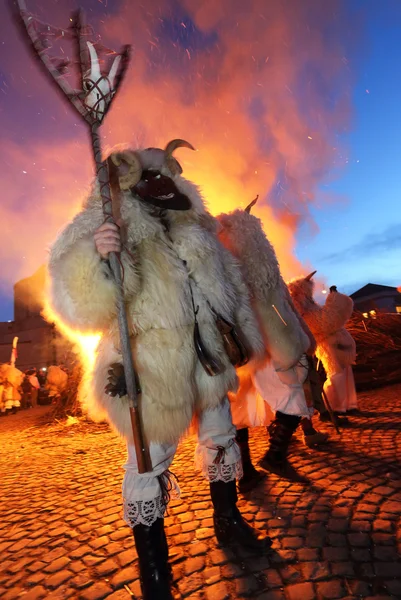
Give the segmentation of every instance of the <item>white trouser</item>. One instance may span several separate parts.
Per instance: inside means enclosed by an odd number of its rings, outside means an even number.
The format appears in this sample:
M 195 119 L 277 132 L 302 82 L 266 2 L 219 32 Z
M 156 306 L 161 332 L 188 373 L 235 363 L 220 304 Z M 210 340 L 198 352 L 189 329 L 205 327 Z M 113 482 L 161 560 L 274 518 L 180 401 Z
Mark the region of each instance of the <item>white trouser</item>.
M 4 394 L 5 402 L 5 408 L 6 410 L 10 410 L 15 406 L 14 402 L 14 398 L 13 389 L 10 385 L 9 387 L 7 387 Z
M 310 418 L 314 411 L 313 407 L 308 407 L 303 388 L 308 372 L 306 357 L 301 357 L 299 363 L 293 367 L 284 371 L 276 370 L 271 362 L 267 361 L 263 366 L 252 374 L 252 385 L 247 391 L 244 397 L 239 400 L 234 397 L 232 403 L 233 421 L 237 428 L 260 426 L 267 426 L 274 418 L 274 414 L 279 411 L 285 414 Z
M 154 443 L 150 443 L 150 454 L 152 465 L 152 471 L 144 474 L 138 474 L 135 446 L 127 444 L 128 460 L 124 466 L 125 472 L 123 483 L 124 518 L 131 527 L 140 524 L 150 525 L 158 518 L 163 518 L 166 508 L 166 503 L 160 483 L 160 479 L 167 483 L 168 476 L 163 474 L 170 468 L 179 442 L 171 445 Z M 208 481 L 230 481 L 242 478 L 242 466 L 240 452 L 235 440 L 236 428 L 233 426 L 229 401 L 226 397 L 218 408 L 204 411 L 199 418 L 198 425 L 198 443 L 195 453 L 195 465 L 203 474 Z M 175 494 L 179 493 L 178 486 L 173 478 L 169 478 Z
M 353 373 L 351 366 L 346 366 L 341 372 L 336 373 L 325 381 L 324 388 L 331 407 L 333 411 L 344 413 L 348 410 L 355 409 L 358 405 Z

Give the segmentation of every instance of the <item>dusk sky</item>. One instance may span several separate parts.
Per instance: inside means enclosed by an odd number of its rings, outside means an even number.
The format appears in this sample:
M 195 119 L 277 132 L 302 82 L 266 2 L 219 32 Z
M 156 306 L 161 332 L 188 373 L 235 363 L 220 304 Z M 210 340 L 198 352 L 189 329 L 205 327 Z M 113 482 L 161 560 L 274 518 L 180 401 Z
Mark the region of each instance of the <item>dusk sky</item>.
M 260 205 L 255 209 L 278 253 L 285 278 L 318 269 L 320 286 L 335 284 L 348 294 L 369 282 L 401 286 L 401 5 L 398 0 L 335 0 L 248 0 L 148 0 L 142 4 L 117 0 L 26 0 L 29 10 L 54 26 L 67 28 L 71 11 L 81 5 L 104 44 L 118 51 L 123 44 L 133 44 L 133 57 L 126 80 L 103 126 L 104 149 L 118 143 L 161 146 L 174 137 L 187 138 L 199 152 L 179 151 L 185 175 L 201 186 L 213 214 L 245 206 L 259 193 Z M 78 210 L 93 176 L 90 148 L 85 128 L 33 60 L 15 26 L 4 1 L 0 17 L 0 109 L 2 181 L 0 255 L 0 320 L 13 319 L 12 286 L 19 278 L 31 275 L 46 260 L 47 250 L 59 230 Z
M 312 212 L 319 227 L 319 234 L 312 238 L 303 235 L 298 236 L 297 254 L 301 260 L 311 260 L 315 268 L 325 275 L 329 284 L 335 283 L 349 294 L 369 282 L 397 286 L 401 285 L 401 70 L 401 3 L 391 0 L 380 3 L 372 2 L 360 2 L 365 20 L 363 47 L 358 50 L 359 57 L 352 91 L 353 113 L 350 132 L 346 137 L 348 148 L 346 167 L 334 183 L 329 184 L 328 188 L 343 196 L 344 203 L 335 202 L 331 207 L 322 205 Z M 327 184 L 322 184 L 321 189 L 325 190 Z

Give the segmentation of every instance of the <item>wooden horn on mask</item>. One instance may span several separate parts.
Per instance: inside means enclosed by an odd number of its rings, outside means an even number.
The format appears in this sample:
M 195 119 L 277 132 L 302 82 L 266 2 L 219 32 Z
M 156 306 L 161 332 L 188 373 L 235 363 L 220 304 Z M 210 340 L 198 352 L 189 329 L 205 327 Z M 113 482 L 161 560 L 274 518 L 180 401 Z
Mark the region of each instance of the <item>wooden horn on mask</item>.
M 316 270 L 314 271 L 305 277 L 305 281 L 310 281 L 314 275 L 315 275 L 317 271 Z
M 258 194 L 255 199 L 244 209 L 246 213 L 250 214 L 252 207 L 257 203 L 259 196 Z
M 184 147 L 190 149 L 194 151 L 196 150 L 190 143 L 182 139 L 173 139 L 167 144 L 164 150 L 165 154 L 165 161 L 167 166 L 173 175 L 182 173 L 182 169 L 180 165 L 177 160 L 173 156 L 173 152 L 180 147 Z

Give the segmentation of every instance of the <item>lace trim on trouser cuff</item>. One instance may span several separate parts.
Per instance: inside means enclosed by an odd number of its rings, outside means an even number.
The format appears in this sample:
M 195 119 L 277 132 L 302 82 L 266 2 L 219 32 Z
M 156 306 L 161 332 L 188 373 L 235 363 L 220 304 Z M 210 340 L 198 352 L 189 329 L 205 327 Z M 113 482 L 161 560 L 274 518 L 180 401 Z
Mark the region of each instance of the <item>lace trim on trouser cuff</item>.
M 144 500 L 128 501 L 124 500 L 124 520 L 132 527 L 141 524 L 150 526 L 159 518 L 164 518 L 167 507 L 161 494 L 160 496 L 150 500 Z
M 241 457 L 238 446 L 233 439 L 227 448 L 220 446 L 213 448 L 198 446 L 195 455 L 195 468 L 201 471 L 204 477 L 210 482 L 221 481 L 228 482 L 237 479 L 241 479 L 243 475 L 243 471 Z M 230 464 L 226 464 L 228 460 Z
M 213 465 L 207 465 L 207 471 L 202 470 L 204 477 L 210 482 L 222 481 L 227 482 L 241 479 L 243 476 L 243 470 L 242 463 L 243 462 L 239 461 L 235 463 L 230 465 L 221 464 Z
M 166 471 L 157 477 L 160 487 L 160 494 L 151 499 L 145 499 L 129 500 L 123 497 L 124 507 L 124 520 L 132 527 L 141 524 L 150 526 L 159 518 L 164 518 L 167 508 L 168 502 L 172 499 L 176 499 L 180 498 L 180 489 L 177 481 L 174 475 L 170 471 Z

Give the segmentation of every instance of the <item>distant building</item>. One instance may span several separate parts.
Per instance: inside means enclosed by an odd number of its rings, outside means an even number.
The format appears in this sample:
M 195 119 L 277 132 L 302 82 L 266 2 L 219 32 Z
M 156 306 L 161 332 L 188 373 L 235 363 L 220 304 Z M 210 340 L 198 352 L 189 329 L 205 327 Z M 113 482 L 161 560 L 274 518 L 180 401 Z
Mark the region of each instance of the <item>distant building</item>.
M 396 287 L 368 283 L 368 284 L 351 294 L 350 296 L 353 300 L 355 309 L 363 313 L 370 313 L 370 311 L 375 311 L 378 313 L 401 313 L 401 294 Z
M 0 363 L 9 362 L 11 354 L 12 342 L 15 335 L 19 338 L 17 347 L 18 357 L 16 363 L 16 367 L 23 370 L 34 367 L 44 369 L 51 365 L 69 362 L 71 355 L 71 345 L 58 333 L 53 324 L 46 322 L 41 315 L 45 288 L 45 268 L 41 267 L 34 275 L 18 282 L 14 286 L 14 320 L 9 322 L 0 322 Z

